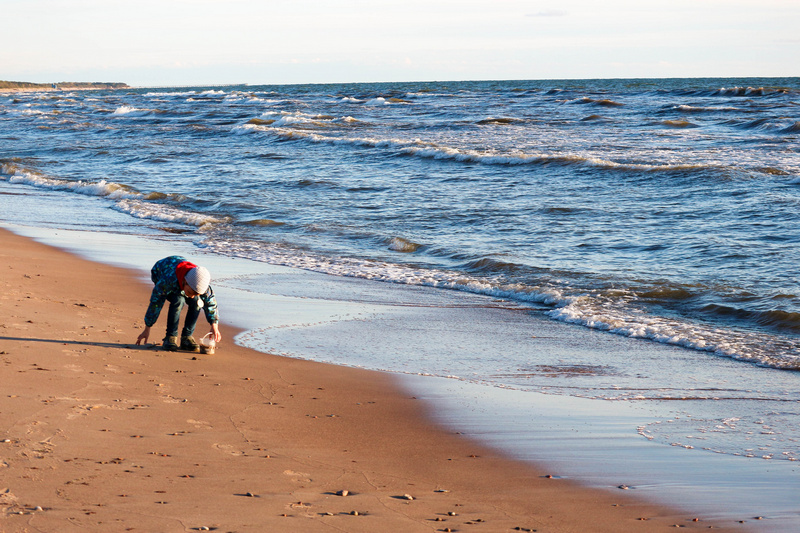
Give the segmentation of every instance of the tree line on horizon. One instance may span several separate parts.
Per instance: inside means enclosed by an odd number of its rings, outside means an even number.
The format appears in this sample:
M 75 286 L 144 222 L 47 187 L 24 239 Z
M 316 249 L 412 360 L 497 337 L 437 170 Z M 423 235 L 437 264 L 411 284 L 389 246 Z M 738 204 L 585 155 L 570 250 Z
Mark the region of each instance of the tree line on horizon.
M 130 87 L 127 84 L 119 82 L 68 82 L 46 83 L 21 82 L 17 81 L 8 81 L 0 80 L 0 89 L 49 89 L 53 88 L 76 89 L 117 89 Z

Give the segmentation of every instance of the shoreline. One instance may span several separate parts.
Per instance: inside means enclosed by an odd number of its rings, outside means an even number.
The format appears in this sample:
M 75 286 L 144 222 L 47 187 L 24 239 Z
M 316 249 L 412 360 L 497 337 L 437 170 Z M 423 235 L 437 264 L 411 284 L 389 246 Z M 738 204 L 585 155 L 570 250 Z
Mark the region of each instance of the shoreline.
M 586 488 L 464 438 L 428 420 L 430 406 L 404 393 L 390 374 L 267 355 L 232 344 L 236 329 L 223 324 L 224 343 L 213 357 L 173 354 L 133 345 L 150 288 L 131 271 L 94 263 L 1 229 L 0 241 L 8 266 L 3 302 L 9 311 L 3 330 L 3 380 L 0 409 L 5 414 L 0 436 L 5 485 L 0 496 L 8 528 L 34 526 L 44 531 L 86 530 L 100 523 L 151 529 L 155 517 L 172 517 L 173 525 L 157 522 L 163 532 L 208 527 L 230 530 L 316 531 L 333 526 L 352 531 L 426 531 L 437 530 L 502 531 L 516 528 L 563 531 L 650 531 L 675 525 L 745 532 L 747 525 L 710 521 L 637 499 L 628 493 Z M 347 489 L 348 497 L 335 495 Z

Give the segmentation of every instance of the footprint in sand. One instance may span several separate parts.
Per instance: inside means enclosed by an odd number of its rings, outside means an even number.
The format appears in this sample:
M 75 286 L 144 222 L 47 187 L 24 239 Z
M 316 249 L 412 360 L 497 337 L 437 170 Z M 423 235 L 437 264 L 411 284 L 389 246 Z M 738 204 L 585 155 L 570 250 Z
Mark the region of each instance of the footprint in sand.
M 201 421 L 192 419 L 188 419 L 186 423 L 192 424 L 197 429 L 211 429 L 212 427 L 210 423 L 205 421 Z
M 235 448 L 234 446 L 222 444 L 216 444 L 216 443 L 211 446 L 222 452 L 235 456 L 244 456 L 245 454 L 244 452 Z
M 290 470 L 283 471 L 283 474 L 292 477 L 294 482 L 310 482 L 312 481 L 309 474 Z

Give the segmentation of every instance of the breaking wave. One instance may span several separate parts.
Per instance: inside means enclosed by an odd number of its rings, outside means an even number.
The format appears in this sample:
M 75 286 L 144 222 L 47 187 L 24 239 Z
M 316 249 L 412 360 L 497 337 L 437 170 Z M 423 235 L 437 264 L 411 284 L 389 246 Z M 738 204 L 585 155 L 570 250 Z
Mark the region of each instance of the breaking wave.
M 492 165 L 541 165 L 586 166 L 620 170 L 664 172 L 697 170 L 705 167 L 701 165 L 671 164 L 652 164 L 620 163 L 609 160 L 578 155 L 531 154 L 525 153 L 496 153 L 462 149 L 440 145 L 418 139 L 413 140 L 334 136 L 276 127 L 276 123 L 266 127 L 260 124 L 247 123 L 234 129 L 234 133 L 263 132 L 272 134 L 284 139 L 338 145 L 347 145 L 391 150 L 398 154 L 423 158 Z

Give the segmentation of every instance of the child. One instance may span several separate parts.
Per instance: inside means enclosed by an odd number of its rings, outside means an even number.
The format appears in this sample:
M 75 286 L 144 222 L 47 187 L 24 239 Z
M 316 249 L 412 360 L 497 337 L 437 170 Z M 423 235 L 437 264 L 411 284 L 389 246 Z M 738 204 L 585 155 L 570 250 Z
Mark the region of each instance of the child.
M 170 256 L 157 262 L 151 270 L 151 280 L 155 283 L 145 317 L 145 328 L 137 339 L 136 344 L 146 344 L 150 335 L 150 329 L 156 323 L 165 300 L 170 302 L 167 320 L 167 330 L 163 345 L 164 349 L 168 351 L 187 350 L 193 352 L 199 352 L 199 346 L 192 336 L 201 308 L 203 308 L 215 342 L 220 343 L 221 337 L 218 327 L 219 318 L 217 311 L 217 304 L 212 290 L 209 285 L 210 275 L 207 269 L 189 262 L 181 256 Z M 187 305 L 187 312 L 179 344 L 177 338 L 181 311 L 184 305 Z

